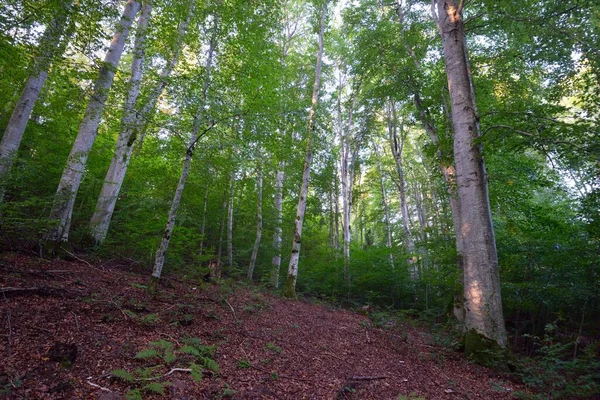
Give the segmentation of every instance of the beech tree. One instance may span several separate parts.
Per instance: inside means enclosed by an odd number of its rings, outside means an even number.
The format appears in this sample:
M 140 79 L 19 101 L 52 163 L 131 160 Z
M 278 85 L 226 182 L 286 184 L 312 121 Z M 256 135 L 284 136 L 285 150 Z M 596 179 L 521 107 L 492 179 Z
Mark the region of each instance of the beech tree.
M 443 51 L 451 103 L 452 119 L 454 135 L 454 156 L 460 213 L 460 234 L 462 238 L 463 249 L 465 326 L 467 330 L 464 350 L 468 353 L 476 353 L 489 346 L 489 342 L 504 349 L 507 343 L 503 314 L 498 268 L 498 261 L 489 201 L 487 175 L 481 145 L 476 142 L 481 134 L 466 44 L 465 31 L 462 15 L 464 3 L 451 0 L 436 0 L 437 12 L 437 23 L 443 45 Z

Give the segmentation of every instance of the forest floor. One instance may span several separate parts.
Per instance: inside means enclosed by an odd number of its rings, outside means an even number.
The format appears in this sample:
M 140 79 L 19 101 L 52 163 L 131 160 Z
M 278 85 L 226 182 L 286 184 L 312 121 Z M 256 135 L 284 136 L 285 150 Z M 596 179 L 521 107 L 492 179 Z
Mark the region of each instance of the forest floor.
M 368 317 L 355 312 L 304 300 L 293 301 L 262 292 L 253 286 L 201 284 L 167 277 L 154 299 L 143 290 L 148 276 L 115 261 L 99 265 L 84 262 L 51 261 L 10 253 L 0 254 L 0 398 L 23 399 L 115 399 L 136 398 L 212 399 L 507 399 L 524 387 L 497 372 L 472 364 L 461 354 L 436 343 L 435 336 L 407 320 L 376 324 Z M 191 362 L 208 366 L 196 381 L 189 370 Z M 205 345 L 215 346 L 214 354 L 186 338 L 197 338 Z M 114 378 L 113 370 L 125 370 L 129 380 Z M 152 357 L 153 351 L 137 354 L 144 349 L 155 349 L 159 354 Z M 165 393 L 152 395 L 152 390 Z

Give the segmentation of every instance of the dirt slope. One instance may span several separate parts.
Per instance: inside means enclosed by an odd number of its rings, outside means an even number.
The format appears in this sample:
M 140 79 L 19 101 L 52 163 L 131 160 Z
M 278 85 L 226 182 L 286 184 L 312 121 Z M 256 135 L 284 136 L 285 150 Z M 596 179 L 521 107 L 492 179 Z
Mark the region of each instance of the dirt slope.
M 196 399 L 472 399 L 509 399 L 514 391 L 523 389 L 491 371 L 469 363 L 459 354 L 433 345 L 430 335 L 405 323 L 383 328 L 374 326 L 368 317 L 352 312 L 302 301 L 291 301 L 260 292 L 250 287 L 234 289 L 227 285 L 198 284 L 170 279 L 155 299 L 149 298 L 141 286 L 146 282 L 146 277 L 114 263 L 95 266 L 82 262 L 50 261 L 10 254 L 0 255 L 0 390 L 5 398 L 24 399 L 123 399 L 130 390 L 140 389 L 143 398 Z M 211 366 L 204 356 L 213 359 L 220 367 L 218 373 L 205 368 L 201 382 L 193 380 L 189 368 L 190 362 Z M 185 346 L 185 337 L 198 338 L 202 344 L 217 346 L 212 357 L 208 352 L 200 356 Z M 132 382 L 114 378 L 110 372 L 119 369 L 131 372 L 137 369 Z M 139 351 L 151 348 L 163 355 L 141 359 L 135 357 Z M 150 394 L 148 383 L 165 394 Z M 152 347 L 150 342 L 162 341 Z

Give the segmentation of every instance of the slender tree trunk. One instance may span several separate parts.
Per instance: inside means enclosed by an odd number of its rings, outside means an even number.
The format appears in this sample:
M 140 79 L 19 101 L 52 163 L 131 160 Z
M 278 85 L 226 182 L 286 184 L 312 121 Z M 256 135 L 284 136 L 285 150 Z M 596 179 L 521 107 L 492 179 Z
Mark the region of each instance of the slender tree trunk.
M 137 32 L 133 52 L 133 57 L 131 65 L 131 74 L 129 82 L 129 89 L 126 94 L 120 132 L 117 141 L 115 152 L 108 171 L 92 217 L 90 223 L 91 233 L 97 245 L 105 239 L 120 189 L 124 178 L 131 154 L 130 150 L 133 144 L 132 135 L 136 127 L 136 117 L 135 108 L 140 89 L 142 74 L 142 66 L 144 62 L 147 30 L 152 11 L 152 1 L 145 1 L 137 22 Z
M 463 241 L 463 252 L 466 338 L 465 343 L 465 352 L 481 356 L 482 347 L 490 347 L 486 340 L 502 348 L 506 347 L 507 342 L 503 316 L 497 257 L 488 193 L 486 171 L 481 146 L 476 141 L 480 135 L 480 131 L 472 80 L 469 68 L 461 6 L 454 0 L 434 0 L 437 7 L 437 24 L 442 40 L 451 104 L 452 122 L 454 130 L 454 156 L 461 217 L 460 233 Z
M 139 94 L 144 56 L 144 46 L 145 32 L 152 5 L 151 1 L 143 4 L 142 13 L 148 15 L 144 18 L 140 17 L 138 24 L 138 32 L 131 69 L 130 87 L 125 103 L 125 111 L 121 123 L 121 127 L 114 155 L 104 181 L 90 224 L 92 235 L 97 244 L 102 244 L 107 234 L 115 207 L 131 158 L 137 137 L 143 138 L 147 130 L 149 118 L 156 105 L 158 99 L 166 87 L 167 81 L 177 63 L 183 43 L 183 39 L 193 12 L 195 1 L 191 0 L 186 19 L 179 26 L 174 49 L 172 56 L 161 73 L 159 82 L 153 89 L 139 112 L 135 111 L 137 98 Z
M 159 248 L 156 253 L 155 261 L 152 275 L 150 283 L 148 287 L 150 293 L 155 293 L 157 289 L 158 284 L 165 261 L 165 257 L 173 231 L 175 225 L 177 213 L 185 185 L 188 177 L 192 159 L 197 141 L 205 134 L 214 127 L 214 123 L 208 123 L 203 132 L 199 131 L 204 122 L 204 108 L 207 103 L 207 95 L 211 77 L 211 72 L 212 68 L 219 22 L 216 16 L 214 30 L 209 45 L 208 54 L 205 67 L 205 74 L 202 92 L 199 106 L 193 122 L 192 134 L 188 143 L 185 156 L 183 162 L 183 166 L 179 181 L 171 204 L 165 229 Z
M 33 62 L 32 70 L 23 89 L 22 93 L 15 106 L 0 143 L 0 206 L 3 202 L 6 188 L 5 184 L 22 140 L 27 125 L 42 88 L 48 76 L 49 69 L 53 59 L 63 51 L 67 40 L 63 40 L 63 45 L 56 46 L 61 40 L 71 9 L 72 1 L 66 1 L 56 13 L 46 28 L 38 46 L 38 54 Z
M 386 247 L 390 248 L 389 258 L 392 269 L 394 269 L 394 259 L 392 250 L 392 235 L 390 219 L 390 214 L 389 207 L 387 199 L 387 194 L 385 188 L 384 179 L 381 162 L 380 152 L 377 145 L 375 145 L 374 148 L 375 153 L 377 162 L 377 166 L 380 180 L 380 187 L 382 198 L 382 202 L 384 213 L 384 217 L 386 229 Z
M 409 215 L 406 194 L 406 184 L 402 157 L 406 135 L 401 127 L 400 139 L 398 137 L 397 128 L 397 119 L 394 101 L 390 100 L 388 112 L 388 128 L 390 144 L 393 157 L 395 161 L 396 169 L 399 178 L 398 187 L 400 198 L 400 203 L 402 219 L 402 224 L 404 236 L 404 243 L 407 250 L 410 254 L 414 253 L 415 247 L 411 236 L 410 229 Z
M 305 161 L 295 223 L 294 236 L 284 295 L 290 298 L 296 298 L 296 286 L 303 225 L 310 179 L 311 165 L 313 156 L 312 141 L 315 129 L 314 122 L 314 117 L 318 103 L 323 53 L 323 40 L 328 1 L 324 3 L 321 15 L 318 42 L 318 50 L 315 71 L 315 79 L 313 89 L 311 106 L 308 118 L 308 134 Z
M 335 244 L 334 248 L 339 251 L 340 245 L 339 239 L 340 237 L 340 224 L 339 217 L 340 213 L 339 206 L 339 194 L 340 196 L 339 180 L 337 174 L 337 170 L 336 168 L 334 178 L 334 197 L 335 201 L 334 204 L 334 223 L 335 233 L 334 240 Z
M 262 234 L 262 226 L 263 222 L 262 213 L 262 200 L 263 185 L 262 168 L 260 165 L 257 172 L 257 229 L 255 241 L 248 270 L 248 279 L 252 280 L 257 257 L 260 245 Z M 259 159 L 261 157 L 259 151 Z
M 205 235 L 206 221 L 207 205 L 210 186 L 207 182 L 204 196 L 203 205 L 203 211 L 202 218 L 200 235 L 201 237 L 199 247 L 199 257 L 202 257 L 204 248 Z
M 126 4 L 125 8 L 95 83 L 93 92 L 88 102 L 87 107 L 76 138 L 70 153 L 57 190 L 49 219 L 56 221 L 57 225 L 48 232 L 47 239 L 56 244 L 68 241 L 71 219 L 76 196 L 84 174 L 88 156 L 97 135 L 98 128 L 120 58 L 134 18 L 140 8 L 140 3 L 134 0 L 129 0 Z
M 227 233 L 227 245 L 228 265 L 231 271 L 234 265 L 233 258 L 233 222 L 234 210 L 235 188 L 235 170 L 231 173 L 230 189 L 228 207 Z
M 279 274 L 281 263 L 282 237 L 283 205 L 283 185 L 285 176 L 284 169 L 285 163 L 280 161 L 278 170 L 276 173 L 275 209 L 276 215 L 276 222 L 274 230 L 273 246 L 275 253 L 272 260 L 272 264 L 270 280 L 271 285 L 275 288 L 279 288 Z
M 220 222 L 219 227 L 219 234 L 217 256 L 217 261 L 219 265 L 222 265 L 223 239 L 225 230 L 226 220 L 228 201 L 228 190 L 225 190 L 223 197 L 222 209 Z

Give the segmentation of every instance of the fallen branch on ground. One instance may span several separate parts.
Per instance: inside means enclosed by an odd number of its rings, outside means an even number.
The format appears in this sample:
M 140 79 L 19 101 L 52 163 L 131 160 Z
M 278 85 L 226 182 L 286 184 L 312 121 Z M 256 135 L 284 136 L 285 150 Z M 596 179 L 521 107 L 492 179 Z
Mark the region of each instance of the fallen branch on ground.
M 390 377 L 386 376 L 354 376 L 347 379 L 350 381 L 361 381 L 378 380 L 387 379 Z

